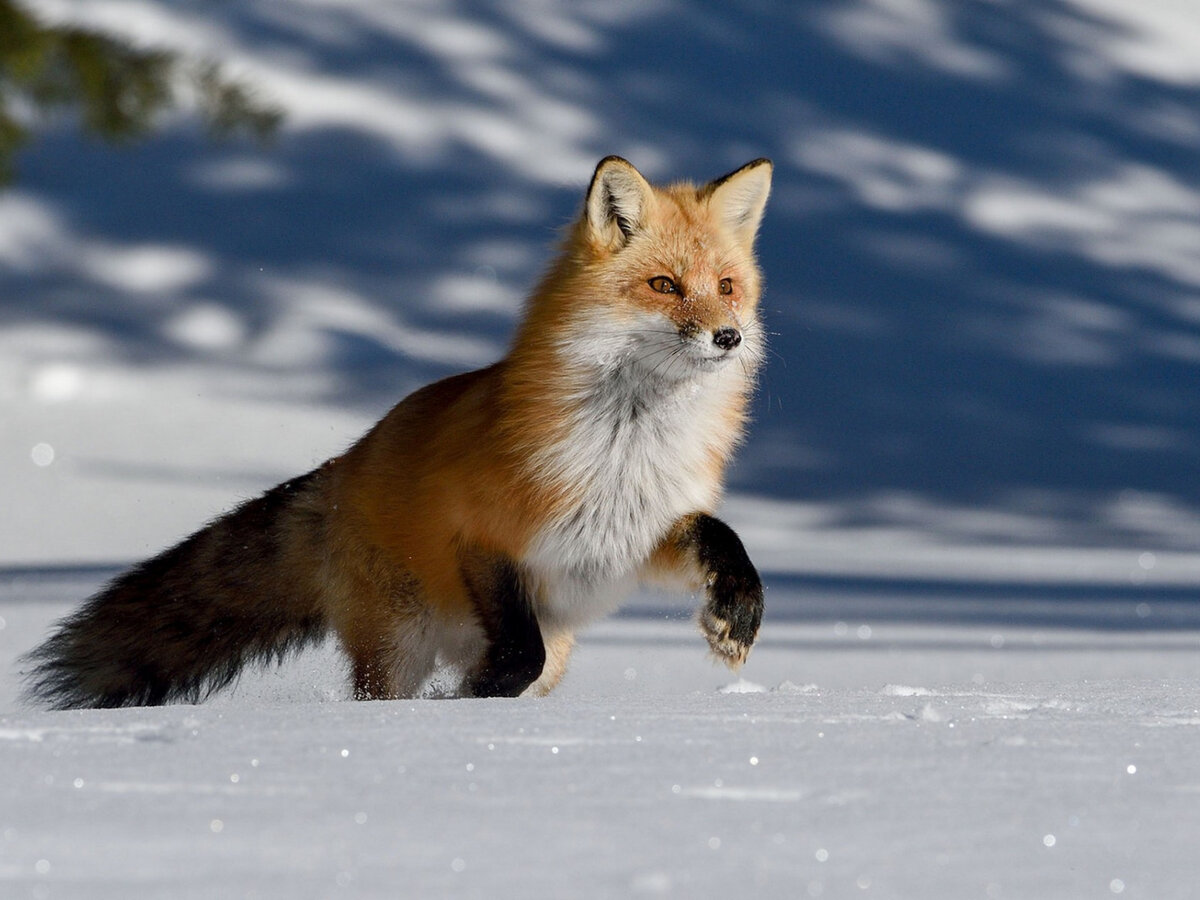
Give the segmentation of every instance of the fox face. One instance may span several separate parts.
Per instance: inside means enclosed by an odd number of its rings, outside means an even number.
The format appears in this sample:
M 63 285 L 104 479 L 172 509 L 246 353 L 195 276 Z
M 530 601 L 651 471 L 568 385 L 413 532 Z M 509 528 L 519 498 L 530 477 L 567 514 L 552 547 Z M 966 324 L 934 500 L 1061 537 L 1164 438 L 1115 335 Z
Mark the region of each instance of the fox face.
M 703 187 L 683 182 L 663 187 L 652 187 L 631 164 L 615 156 L 600 162 L 588 192 L 584 212 L 571 239 L 573 269 L 557 273 L 563 284 L 551 285 L 559 309 L 567 310 L 570 319 L 563 350 L 572 360 L 588 359 L 600 369 L 622 368 L 629 375 L 669 382 L 689 379 L 739 362 L 747 371 L 756 366 L 762 350 L 757 313 L 761 282 L 752 246 L 769 193 L 772 167 L 768 160 L 757 160 Z
M 745 340 L 747 332 L 754 333 L 757 295 L 747 298 L 745 283 L 754 276 L 732 256 L 723 258 L 712 251 L 710 241 L 694 240 L 691 247 L 682 246 L 665 253 L 648 234 L 645 247 L 636 248 L 646 256 L 624 287 L 632 301 L 633 311 L 626 316 L 641 325 L 631 329 L 642 352 L 634 356 L 634 364 L 663 376 L 718 369 L 745 354 L 754 355 L 754 342 Z

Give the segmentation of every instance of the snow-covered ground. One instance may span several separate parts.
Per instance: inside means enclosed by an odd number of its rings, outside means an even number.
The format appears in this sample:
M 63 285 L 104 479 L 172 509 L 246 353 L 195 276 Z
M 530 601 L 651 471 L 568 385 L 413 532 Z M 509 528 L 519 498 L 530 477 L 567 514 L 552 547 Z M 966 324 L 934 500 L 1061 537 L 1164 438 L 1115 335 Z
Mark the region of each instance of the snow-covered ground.
M 184 116 L 142 145 L 109 149 L 56 124 L 17 158 L 18 178 L 0 202 L 0 897 L 578 897 L 1192 898 L 1200 881 L 1200 602 L 1200 268 L 1200 14 L 1185 2 L 866 0 L 454 4 L 320 0 L 177 3 L 164 0 L 29 0 L 37 13 L 219 61 L 288 113 L 273 147 L 207 143 Z M 342 664 L 332 648 L 309 653 L 199 707 L 58 713 L 19 706 L 17 661 L 64 612 L 124 565 L 164 547 L 227 507 L 342 450 L 397 398 L 429 379 L 494 361 L 561 225 L 574 213 L 595 160 L 617 151 L 654 177 L 711 177 L 761 154 L 776 159 L 776 184 L 761 241 L 774 354 L 724 511 L 767 576 L 767 621 L 741 682 L 708 661 L 682 598 L 647 594 L 584 635 L 562 690 L 546 700 L 346 703 Z
M 1109 609 L 1115 628 L 1100 630 L 1027 620 L 954 625 L 889 621 L 888 601 L 863 601 L 841 620 L 836 593 L 773 587 L 774 610 L 803 610 L 812 616 L 771 615 L 741 681 L 711 666 L 692 623 L 669 617 L 649 598 L 587 633 L 560 693 L 543 700 L 344 703 L 340 663 L 331 651 L 316 651 L 203 706 L 59 713 L 16 710 L 0 716 L 0 887 L 6 897 L 622 897 L 1094 898 L 1118 895 L 1158 900 L 1195 896 L 1200 790 L 1197 621 L 1180 630 L 1129 631 L 1137 609 Z M 50 577 L 30 574 L 0 586 L 0 663 L 9 664 L 96 574 Z M 1019 617 L 1025 605 L 995 598 L 992 615 Z M 0 708 L 11 710 L 11 681 L 4 681 Z

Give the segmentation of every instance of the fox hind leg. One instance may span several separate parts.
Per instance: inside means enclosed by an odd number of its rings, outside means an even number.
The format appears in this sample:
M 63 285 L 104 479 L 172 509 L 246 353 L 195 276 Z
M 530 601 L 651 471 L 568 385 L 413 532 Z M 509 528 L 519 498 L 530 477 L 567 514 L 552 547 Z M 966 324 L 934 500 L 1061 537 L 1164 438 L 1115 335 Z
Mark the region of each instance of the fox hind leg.
M 413 615 L 402 620 L 389 623 L 389 628 L 372 641 L 358 643 L 347 648 L 351 660 L 354 699 L 361 700 L 410 698 L 416 696 L 435 667 L 436 645 L 430 634 L 431 629 L 424 615 Z
M 345 589 L 346 602 L 339 606 L 343 614 L 334 624 L 352 668 L 353 697 L 359 700 L 406 698 L 416 696 L 434 668 L 437 646 L 429 610 L 422 601 L 419 584 L 411 576 L 377 575 L 372 579 L 360 579 Z
M 388 648 L 380 646 L 371 647 L 354 647 L 349 650 L 352 668 L 353 688 L 353 696 L 355 700 L 395 699 L 396 694 L 390 687 L 390 669 Z

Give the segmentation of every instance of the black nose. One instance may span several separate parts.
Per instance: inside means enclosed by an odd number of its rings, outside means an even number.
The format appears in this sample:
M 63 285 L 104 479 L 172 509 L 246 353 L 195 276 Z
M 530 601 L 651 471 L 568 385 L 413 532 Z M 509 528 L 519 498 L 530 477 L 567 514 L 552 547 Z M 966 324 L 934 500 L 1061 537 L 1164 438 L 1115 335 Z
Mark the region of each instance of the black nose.
M 722 350 L 730 350 L 738 346 L 741 341 L 741 334 L 737 329 L 730 327 L 723 327 L 714 332 L 713 337 L 713 343 Z

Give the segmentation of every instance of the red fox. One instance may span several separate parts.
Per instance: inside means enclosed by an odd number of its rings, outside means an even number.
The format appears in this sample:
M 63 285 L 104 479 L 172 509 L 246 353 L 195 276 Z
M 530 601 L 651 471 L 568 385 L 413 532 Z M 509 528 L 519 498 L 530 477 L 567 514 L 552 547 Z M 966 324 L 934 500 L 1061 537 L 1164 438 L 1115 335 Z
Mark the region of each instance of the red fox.
M 563 678 L 577 628 L 612 611 L 639 579 L 668 577 L 705 593 L 698 622 L 715 656 L 737 670 L 757 636 L 763 609 L 762 583 L 738 536 L 714 515 L 725 467 L 741 437 L 764 341 L 757 313 L 761 279 L 753 248 L 771 185 L 772 164 L 760 158 L 710 183 L 651 186 L 630 162 L 612 155 L 598 163 L 579 217 L 531 298 L 507 356 L 489 367 L 430 384 L 404 399 L 344 454 L 243 504 L 166 551 L 117 577 L 28 655 L 27 698 L 62 709 L 195 702 L 233 682 L 245 664 L 279 659 L 333 631 L 350 662 L 355 699 L 414 697 L 440 663 L 459 669 L 462 697 L 545 695 Z

